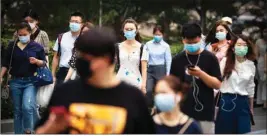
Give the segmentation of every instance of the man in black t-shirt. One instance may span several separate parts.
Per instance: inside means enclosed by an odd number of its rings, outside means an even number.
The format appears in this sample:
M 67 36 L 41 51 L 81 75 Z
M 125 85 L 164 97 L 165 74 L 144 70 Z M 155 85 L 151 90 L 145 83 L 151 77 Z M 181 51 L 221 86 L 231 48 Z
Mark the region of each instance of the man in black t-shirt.
M 80 79 L 68 82 L 56 87 L 52 95 L 48 108 L 44 116 L 36 125 L 36 134 L 55 134 L 59 133 L 80 134 L 117 134 L 121 133 L 132 134 L 155 134 L 153 120 L 149 113 L 144 96 L 140 90 L 125 83 L 118 80 L 115 75 L 114 70 L 115 64 L 114 66 L 115 45 L 116 41 L 115 34 L 110 30 L 106 28 L 94 28 L 78 37 L 75 44 L 78 54 L 76 62 L 77 71 L 80 75 Z
M 171 68 L 170 74 L 174 75 L 178 77 L 183 81 L 188 83 L 191 87 L 183 104 L 181 110 L 186 114 L 195 119 L 199 121 L 204 133 L 208 133 L 210 134 L 214 133 L 214 94 L 213 89 L 219 89 L 221 85 L 221 76 L 220 69 L 218 61 L 215 56 L 211 53 L 201 48 L 201 29 L 199 25 L 194 23 L 190 23 L 192 24 L 187 24 L 183 26 L 182 30 L 183 42 L 185 46 L 185 51 L 178 54 L 173 58 Z

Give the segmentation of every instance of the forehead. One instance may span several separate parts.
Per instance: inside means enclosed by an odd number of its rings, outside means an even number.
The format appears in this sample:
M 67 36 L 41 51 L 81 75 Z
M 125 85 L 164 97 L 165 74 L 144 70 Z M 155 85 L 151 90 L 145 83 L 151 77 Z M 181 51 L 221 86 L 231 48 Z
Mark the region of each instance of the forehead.
M 201 37 L 198 37 L 194 38 L 185 38 L 184 41 L 188 43 L 196 43 L 200 41 L 201 39 Z
M 226 30 L 224 26 L 220 25 L 218 26 L 217 26 L 216 30 Z
M 165 81 L 159 81 L 156 86 L 155 89 L 155 90 L 157 93 L 162 92 L 172 92 L 172 90 L 169 86 L 169 84 Z
M 31 21 L 36 19 L 31 18 L 33 17 L 28 16 L 26 17 L 25 18 L 26 21 Z
M 28 28 L 22 28 L 24 29 L 19 29 L 18 32 L 19 35 L 24 34 L 29 34 L 30 32 L 26 29 Z
M 136 29 L 136 27 L 134 23 L 126 23 L 124 27 L 124 29 L 129 28 Z
M 244 39 L 238 38 L 237 43 L 243 44 L 241 43 L 246 43 L 246 41 L 242 40 Z
M 82 18 L 79 16 L 71 16 L 70 20 L 73 21 L 82 21 Z

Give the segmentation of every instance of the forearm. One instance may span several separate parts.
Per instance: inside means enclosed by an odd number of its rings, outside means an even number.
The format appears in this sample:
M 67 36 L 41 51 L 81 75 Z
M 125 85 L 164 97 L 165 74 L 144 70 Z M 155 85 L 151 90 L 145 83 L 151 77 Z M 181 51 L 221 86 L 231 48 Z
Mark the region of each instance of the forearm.
M 53 59 L 52 66 L 52 74 L 54 78 L 56 74 L 56 69 L 57 69 L 59 61 L 59 58 L 58 57 L 54 57 Z
M 6 67 L 2 67 L 1 72 L 1 76 L 0 74 L 1 77 L 0 78 L 3 78 L 7 71 L 7 68 Z
M 221 85 L 221 82 L 215 77 L 209 75 L 205 72 L 203 70 L 199 78 L 209 87 L 215 89 L 219 89 Z
M 69 80 L 71 77 L 73 73 L 74 70 L 71 66 L 70 69 L 69 68 L 66 78 L 65 76 L 65 81 Z
M 141 62 L 142 64 L 142 80 L 143 84 L 146 84 L 147 80 L 147 61 L 143 61 Z
M 36 66 L 37 65 L 39 67 L 40 67 L 44 66 L 46 62 L 42 60 L 37 60 Z
M 254 107 L 254 99 L 255 98 L 251 97 L 249 99 L 249 105 L 250 109 L 253 109 Z

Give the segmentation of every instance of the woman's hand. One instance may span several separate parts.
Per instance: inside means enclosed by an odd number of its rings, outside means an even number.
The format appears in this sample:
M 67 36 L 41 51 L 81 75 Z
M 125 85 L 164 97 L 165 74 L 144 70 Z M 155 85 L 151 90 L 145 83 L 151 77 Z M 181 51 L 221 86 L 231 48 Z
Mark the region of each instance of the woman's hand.
M 39 60 L 34 57 L 30 57 L 29 60 L 31 64 L 37 64 Z
M 145 96 L 146 92 L 146 84 L 144 82 L 141 86 L 141 90 L 144 94 Z

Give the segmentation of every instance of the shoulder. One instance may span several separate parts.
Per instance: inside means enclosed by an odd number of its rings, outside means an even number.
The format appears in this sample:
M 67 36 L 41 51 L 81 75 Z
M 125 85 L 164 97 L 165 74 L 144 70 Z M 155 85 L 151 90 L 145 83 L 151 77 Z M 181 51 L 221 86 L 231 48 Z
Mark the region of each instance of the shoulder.
M 198 134 L 202 133 L 202 131 L 200 125 L 196 120 L 192 119 L 192 123 L 190 124 L 189 129 L 190 127 L 193 132 L 191 133 L 200 133 Z
M 250 60 L 246 60 L 246 65 L 253 71 L 255 71 L 256 68 L 254 62 Z
M 63 97 L 62 96 L 62 94 L 67 94 L 73 92 L 73 89 L 77 90 L 80 89 L 80 88 L 82 84 L 82 83 L 79 79 L 77 80 L 71 80 L 55 87 L 53 94 L 53 96 L 57 96 L 57 98 Z M 70 95 L 65 95 L 68 96 L 72 96 Z
M 211 52 L 206 50 L 203 50 L 203 53 L 202 51 L 201 56 L 206 57 L 205 59 L 208 59 L 209 58 L 213 60 L 217 61 L 217 57 Z
M 166 46 L 164 47 L 169 47 L 169 44 L 163 40 L 161 41 L 162 43 L 162 45 Z
M 147 42 L 146 43 L 145 45 L 153 44 L 153 40 L 151 40 Z
M 32 40 L 29 44 L 30 45 L 36 48 L 37 49 L 43 49 L 43 46 L 40 44 Z
M 43 31 L 45 30 L 40 30 L 41 37 L 42 36 L 48 36 L 47 32 Z
M 183 58 L 184 56 L 185 58 L 185 51 L 183 51 L 177 54 L 173 57 L 173 60 L 178 60 Z
M 162 123 L 160 119 L 159 114 L 157 114 L 153 116 L 153 121 L 156 123 L 154 124 L 161 125 L 162 125 Z

